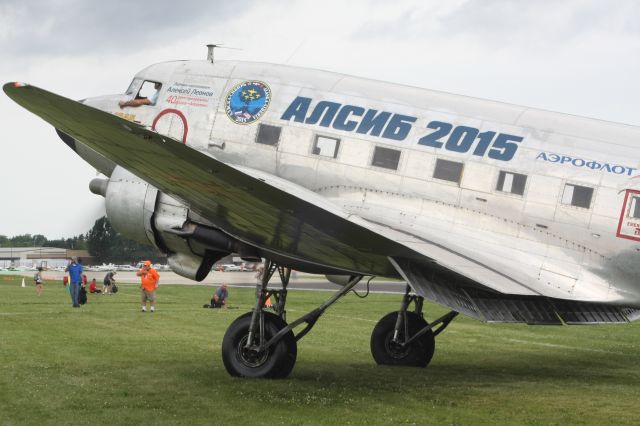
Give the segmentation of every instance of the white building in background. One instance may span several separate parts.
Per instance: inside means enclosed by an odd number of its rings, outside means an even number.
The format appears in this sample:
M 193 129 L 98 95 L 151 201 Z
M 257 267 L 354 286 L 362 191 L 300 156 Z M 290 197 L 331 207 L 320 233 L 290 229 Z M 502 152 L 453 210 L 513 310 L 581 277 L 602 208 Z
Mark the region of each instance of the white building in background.
M 55 267 L 66 266 L 70 257 L 77 257 L 84 265 L 91 264 L 92 258 L 86 250 L 72 250 L 50 247 L 0 247 L 0 267 L 5 268 L 13 267 L 16 268 L 23 268 L 42 267 L 46 269 Z

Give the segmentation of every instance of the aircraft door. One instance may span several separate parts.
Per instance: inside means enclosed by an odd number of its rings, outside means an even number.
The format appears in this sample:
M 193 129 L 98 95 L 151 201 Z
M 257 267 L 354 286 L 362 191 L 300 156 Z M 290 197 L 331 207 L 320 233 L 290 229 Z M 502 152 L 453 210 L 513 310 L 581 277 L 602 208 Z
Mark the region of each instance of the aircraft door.
M 624 201 L 617 232 L 617 237 L 639 241 L 640 241 L 640 190 L 626 190 L 625 200 Z
M 154 129 L 158 132 L 169 136 L 196 149 L 207 149 L 209 136 L 215 117 L 220 95 L 226 79 L 215 78 L 210 76 L 181 71 L 170 76 L 164 85 L 165 89 L 159 102 L 160 110 L 153 123 Z
M 176 109 L 165 109 L 159 113 L 154 120 L 151 128 L 161 134 L 164 134 L 185 144 L 188 132 L 188 123 L 183 113 Z

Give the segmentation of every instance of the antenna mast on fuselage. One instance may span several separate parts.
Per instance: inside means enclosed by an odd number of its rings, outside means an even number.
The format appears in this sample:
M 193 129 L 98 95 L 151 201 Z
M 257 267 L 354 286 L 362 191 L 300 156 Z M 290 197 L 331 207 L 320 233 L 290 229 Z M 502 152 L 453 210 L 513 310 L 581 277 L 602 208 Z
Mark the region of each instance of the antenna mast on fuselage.
M 214 62 L 214 49 L 219 45 L 215 44 L 207 44 L 208 51 L 207 56 L 207 60 L 212 63 Z
M 214 62 L 214 49 L 217 48 L 227 49 L 236 50 L 243 50 L 238 48 L 230 47 L 226 46 L 222 44 L 207 44 L 208 52 L 207 56 L 207 60 L 213 64 Z

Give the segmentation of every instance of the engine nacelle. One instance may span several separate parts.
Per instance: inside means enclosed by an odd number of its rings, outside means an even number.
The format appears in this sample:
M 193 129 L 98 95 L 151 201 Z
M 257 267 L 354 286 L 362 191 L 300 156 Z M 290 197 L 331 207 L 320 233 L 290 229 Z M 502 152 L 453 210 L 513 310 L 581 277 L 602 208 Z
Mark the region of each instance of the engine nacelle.
M 113 227 L 124 236 L 145 244 L 151 244 L 168 255 L 168 263 L 172 270 L 178 274 L 197 281 L 203 280 L 209 272 L 215 261 L 231 253 L 239 253 L 242 258 L 258 261 L 261 255 L 256 249 L 237 240 L 216 229 L 203 218 L 191 211 L 187 205 L 159 191 L 154 187 L 121 167 L 117 166 L 109 179 L 93 179 L 90 184 L 91 192 L 105 196 L 107 216 Z
M 121 167 L 116 167 L 112 173 L 111 178 L 104 184 L 105 180 L 99 180 L 100 184 L 96 183 L 97 179 L 92 180 L 90 184 L 90 190 L 105 191 L 99 194 L 105 197 L 106 214 L 112 226 L 119 232 L 126 237 L 144 244 L 151 244 L 157 247 L 151 222 L 155 209 L 158 193 L 157 189 Z

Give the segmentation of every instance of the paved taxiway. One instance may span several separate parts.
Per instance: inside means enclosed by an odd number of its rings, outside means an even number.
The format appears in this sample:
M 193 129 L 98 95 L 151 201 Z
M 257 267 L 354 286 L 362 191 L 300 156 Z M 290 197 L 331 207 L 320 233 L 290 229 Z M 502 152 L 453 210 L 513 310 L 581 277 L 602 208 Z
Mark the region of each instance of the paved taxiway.
M 241 287 L 254 288 L 257 283 L 254 272 L 213 272 L 201 282 L 197 282 L 178 275 L 171 271 L 159 271 L 161 277 L 160 284 L 175 284 L 209 286 L 217 286 L 225 282 L 232 287 Z M 328 281 L 324 276 L 307 274 L 296 272 L 292 274 L 288 288 L 292 290 L 335 291 L 340 287 Z M 370 282 L 370 291 L 384 293 L 403 293 L 405 288 L 405 282 L 375 279 Z M 136 276 L 135 272 L 123 272 L 117 272 L 115 278 L 118 283 L 139 283 L 140 279 Z M 45 280 L 62 280 L 65 273 L 56 271 L 46 271 L 42 273 Z M 94 278 L 101 285 L 106 272 L 99 272 L 85 271 L 89 281 Z M 277 288 L 281 286 L 277 271 L 270 281 L 270 287 Z M 359 292 L 366 291 L 366 278 L 354 288 Z M 31 277 L 34 272 L 25 272 L 20 274 Z

